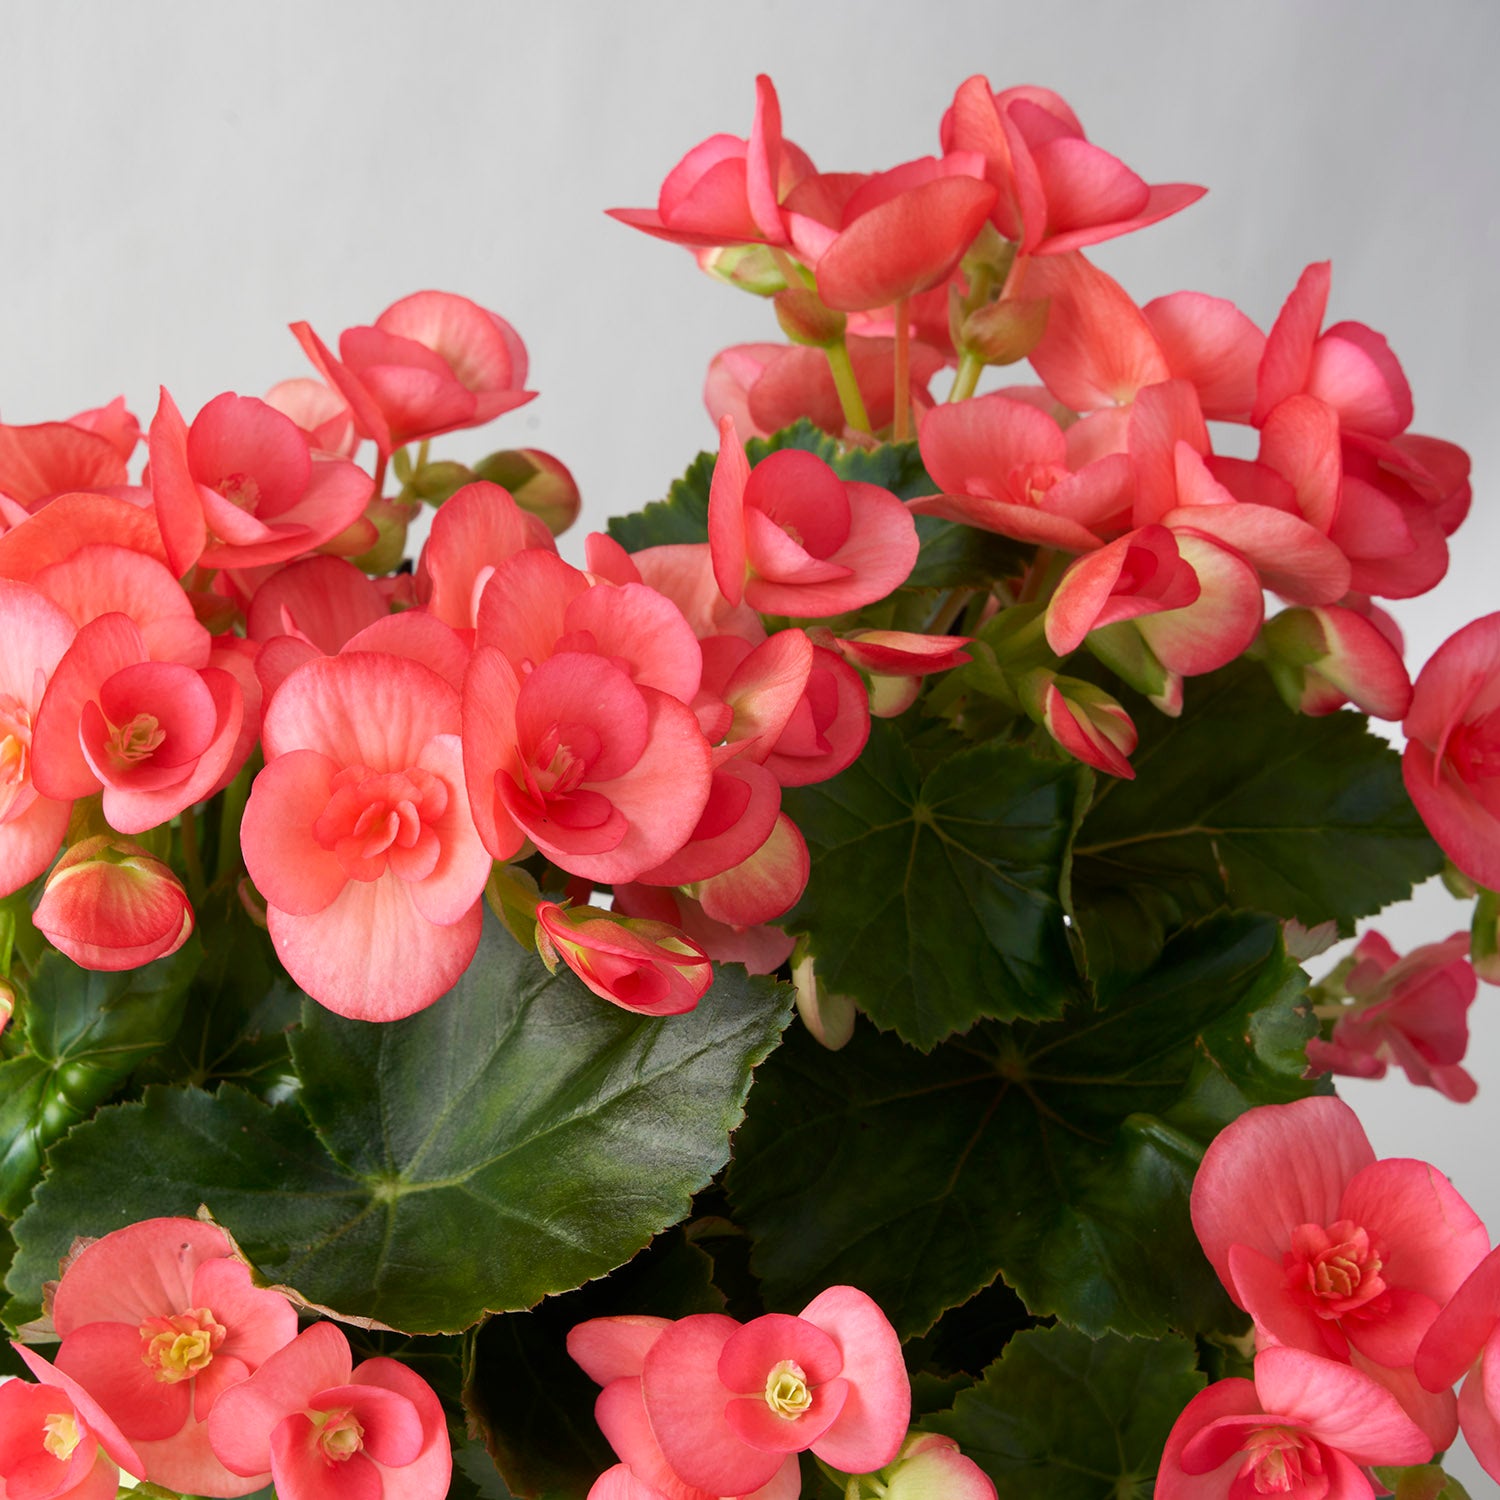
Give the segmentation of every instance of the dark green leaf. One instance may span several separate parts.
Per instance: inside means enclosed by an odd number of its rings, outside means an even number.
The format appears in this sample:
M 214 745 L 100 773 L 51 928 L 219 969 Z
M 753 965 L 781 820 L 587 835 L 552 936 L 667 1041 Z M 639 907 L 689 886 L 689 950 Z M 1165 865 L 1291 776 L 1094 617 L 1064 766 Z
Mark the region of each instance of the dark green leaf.
M 40 1173 L 44 1149 L 113 1093 L 135 1068 L 170 1041 L 181 1021 L 186 988 L 203 954 L 195 938 L 174 954 L 138 969 L 106 973 L 83 969 L 56 951 L 45 954 L 28 986 L 22 1008 L 22 1026 L 28 1054 L 0 1063 L 0 1214 L 18 1215 Z
M 709 1259 L 675 1232 L 665 1236 L 608 1277 L 561 1296 L 546 1298 L 536 1309 L 489 1319 L 477 1333 L 473 1375 L 465 1399 L 512 1494 L 528 1499 L 553 1490 L 583 1496 L 597 1476 L 617 1461 L 593 1417 L 598 1388 L 568 1356 L 565 1338 L 572 1327 L 591 1318 L 627 1314 L 677 1318 L 700 1312 L 723 1312 L 723 1300 L 711 1285 Z
M 1075 979 L 1058 892 L 1081 779 L 1079 768 L 1039 761 L 1018 748 L 987 744 L 951 755 L 926 776 L 892 724 L 876 721 L 867 748 L 854 766 L 826 784 L 786 790 L 783 804 L 803 832 L 813 858 L 808 890 L 784 925 L 810 936 L 820 978 L 831 991 L 853 995 L 877 1024 L 924 1048 L 982 1018 L 1057 1016 Z
M 480 1442 L 469 1440 L 455 1445 L 453 1477 L 447 1500 L 513 1500 L 490 1456 Z
M 831 1283 L 858 1284 L 879 1302 L 903 1336 L 919 1333 L 1001 1273 L 1036 1316 L 1054 1314 L 1091 1332 L 1155 1333 L 1233 1327 L 1241 1323 L 1196 1243 L 1186 1203 L 1198 1158 L 1216 1132 L 1252 1104 L 1290 1100 L 1313 1090 L 1301 1077 L 1311 1021 L 1297 1005 L 1302 976 L 1282 953 L 1274 920 L 1241 914 L 1210 920 L 1169 942 L 1159 964 L 1106 1012 L 1076 1012 L 1058 1024 L 985 1026 L 925 1057 L 862 1026 L 844 1052 L 829 1055 L 799 1030 L 759 1073 L 727 1183 L 737 1216 L 756 1239 L 755 1263 L 768 1306 L 793 1311 Z
M 1185 712 L 1174 722 L 1129 699 L 1143 738 L 1132 760 L 1138 776 L 1132 782 L 1106 782 L 1076 839 L 1072 889 L 1091 976 L 1108 984 L 1133 971 L 1148 947 L 1127 932 L 1130 909 L 1176 903 L 1187 920 L 1222 906 L 1263 910 L 1312 926 L 1331 919 L 1345 925 L 1409 894 L 1412 885 L 1437 872 L 1443 860 L 1403 789 L 1399 756 L 1385 741 L 1366 732 L 1363 717 L 1346 711 L 1314 719 L 1288 711 L 1259 663 L 1245 661 L 1187 685 Z
M 295 1048 L 302 1108 L 261 1106 L 239 1091 L 148 1090 L 144 1105 L 106 1111 L 53 1150 L 48 1180 L 16 1232 L 22 1251 L 9 1284 L 20 1300 L 32 1299 L 75 1233 L 98 1234 L 136 1218 L 208 1208 L 242 1244 L 260 1272 L 318 1304 L 415 1333 L 452 1332 L 492 1311 L 516 1309 L 605 1273 L 687 1212 L 692 1194 L 724 1163 L 752 1070 L 774 1044 L 788 1014 L 783 991 L 727 967 L 694 1013 L 648 1021 L 600 1002 L 564 971 L 555 978 L 491 921 L 479 953 L 460 983 L 437 1004 L 403 1021 L 381 1024 L 344 1020 L 307 1001 Z
M 1001 1500 L 1114 1500 L 1149 1496 L 1165 1441 L 1182 1410 L 1204 1385 L 1190 1342 L 1173 1337 L 1151 1342 L 1109 1336 L 1096 1340 L 1076 1330 L 1060 1326 L 1017 1334 L 982 1383 L 958 1395 L 950 1412 L 926 1418 L 923 1427 L 955 1438 L 964 1454 L 990 1474 Z
M 235 1083 L 274 1103 L 297 1087 L 287 1037 L 300 1016 L 301 996 L 275 960 L 268 935 L 250 921 L 233 890 L 211 892 L 208 908 L 200 913 L 200 935 L 207 935 L 207 955 L 191 985 L 186 1015 L 171 1044 L 145 1063 L 136 1075 L 138 1083 L 177 1082 L 208 1089 L 221 1082 Z
M 933 516 L 916 516 L 920 546 L 919 558 L 906 583 L 905 588 L 938 589 L 987 585 L 997 579 L 1017 576 L 1033 552 L 1010 539 Z M 926 490 L 914 490 L 912 494 L 935 493 L 932 481 L 926 480 Z

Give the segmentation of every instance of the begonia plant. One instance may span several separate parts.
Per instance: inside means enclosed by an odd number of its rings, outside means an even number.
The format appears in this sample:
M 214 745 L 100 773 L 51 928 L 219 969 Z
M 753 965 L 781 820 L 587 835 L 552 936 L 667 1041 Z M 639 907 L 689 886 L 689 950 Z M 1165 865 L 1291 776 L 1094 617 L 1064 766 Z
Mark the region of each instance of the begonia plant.
M 1471 499 L 1463 449 L 1412 431 L 1414 396 L 1386 339 L 1339 308 L 1328 264 L 1309 265 L 1265 329 L 1224 295 L 1183 289 L 1141 305 L 1103 268 L 1111 241 L 1188 209 L 1202 187 L 1147 181 L 1095 142 L 1056 92 L 969 78 L 933 123 L 934 156 L 827 172 L 785 135 L 775 87 L 759 78 L 748 135 L 714 134 L 665 173 L 654 207 L 610 211 L 770 305 L 755 340 L 706 356 L 704 452 L 662 459 L 666 493 L 561 555 L 580 497 L 563 460 L 523 447 L 460 463 L 440 442 L 533 400 L 522 333 L 468 295 L 420 289 L 332 339 L 291 323 L 314 373 L 137 418 L 121 400 L 0 435 L 0 1228 L 10 1348 L 0 1389 L 0 1498 L 281 1496 L 281 1500 L 971 1500 L 1460 1494 L 1439 1464 L 1459 1432 L 1500 1480 L 1500 1252 L 1439 1163 L 1377 1158 L 1332 1080 L 1401 1070 L 1460 1104 L 1479 1086 L 1462 1065 L 1478 978 L 1500 979 L 1500 614 L 1466 625 L 1412 679 L 1386 602 L 1434 588 Z M 1439 871 L 1474 909 L 1470 929 L 1400 955 L 1371 927 L 1341 961 L 1317 956 Z M 1403 724 L 1402 756 L 1367 718 Z

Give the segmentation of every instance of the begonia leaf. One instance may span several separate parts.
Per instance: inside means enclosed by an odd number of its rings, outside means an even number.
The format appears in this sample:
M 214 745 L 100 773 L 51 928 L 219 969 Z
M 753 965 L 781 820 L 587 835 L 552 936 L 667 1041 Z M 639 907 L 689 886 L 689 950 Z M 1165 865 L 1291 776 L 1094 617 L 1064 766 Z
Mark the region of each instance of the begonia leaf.
M 711 1283 L 712 1263 L 704 1253 L 675 1233 L 659 1237 L 651 1246 L 609 1276 L 561 1296 L 548 1297 L 532 1310 L 491 1318 L 476 1333 L 472 1373 L 464 1400 L 511 1494 L 530 1498 L 551 1491 L 583 1495 L 597 1476 L 617 1461 L 593 1418 L 599 1388 L 567 1354 L 566 1339 L 570 1328 L 591 1318 L 623 1315 L 677 1318 L 696 1313 L 724 1311 L 724 1300 Z
M 0 1064 L 0 1213 L 13 1217 L 21 1211 L 41 1170 L 44 1150 L 113 1093 L 138 1066 L 170 1042 L 182 1019 L 185 993 L 203 952 L 195 938 L 175 953 L 135 970 L 104 972 L 84 970 L 57 951 L 45 954 L 27 988 L 20 1015 L 27 1053 Z
M 852 995 L 878 1026 L 924 1049 L 980 1019 L 1057 1016 L 1075 982 L 1058 891 L 1082 777 L 1079 767 L 1036 759 L 1023 749 L 991 743 L 953 753 L 926 774 L 894 726 L 877 720 L 861 758 L 837 778 L 814 786 L 785 790 L 783 805 L 801 829 L 813 858 L 808 892 L 784 923 L 792 931 L 808 933 L 820 982 L 831 992 Z
M 1000 1500 L 1109 1500 L 1149 1493 L 1161 1453 L 1175 1420 L 1206 1382 L 1196 1367 L 1193 1344 L 1182 1338 L 1130 1339 L 1109 1335 L 1097 1340 L 1064 1325 L 1018 1333 L 979 1384 L 957 1395 L 951 1411 L 925 1418 L 922 1427 L 955 1438 L 963 1452 L 991 1476 Z
M 1197 1244 L 1188 1215 L 1188 1194 L 1200 1154 L 1220 1128 L 1252 1105 L 1300 1098 L 1317 1087 L 1302 1079 L 1311 1018 L 1299 1004 L 1303 976 L 1284 954 L 1273 918 L 1239 913 L 1211 919 L 1171 939 L 1157 965 L 1102 1012 L 1079 1008 L 1057 1023 L 982 1026 L 924 1056 L 862 1025 L 844 1051 L 829 1055 L 799 1029 L 759 1073 L 727 1182 L 738 1219 L 756 1239 L 754 1261 L 768 1306 L 793 1310 L 831 1283 L 857 1284 L 879 1302 L 903 1336 L 919 1333 L 1001 1273 L 1035 1316 L 1055 1315 L 1088 1331 L 1135 1334 L 1239 1328 L 1241 1323 Z
M 1142 736 L 1132 759 L 1135 781 L 1106 781 L 1080 829 L 1073 850 L 1072 893 L 1089 976 L 1106 987 L 1151 962 L 1152 926 L 1172 904 L 1186 921 L 1223 906 L 1263 910 L 1313 926 L 1332 919 L 1349 931 L 1354 919 L 1377 911 L 1441 868 L 1442 858 L 1403 789 L 1399 756 L 1385 741 L 1367 732 L 1363 716 L 1342 711 L 1318 719 L 1298 715 L 1285 708 L 1263 668 L 1247 660 L 1187 685 L 1183 717 L 1167 720 L 1130 695 L 1123 695 Z
M 611 1270 L 688 1211 L 691 1198 L 724 1163 L 754 1067 L 775 1044 L 788 1012 L 784 990 L 726 967 L 694 1013 L 660 1019 L 642 1019 L 601 1002 L 565 971 L 553 978 L 494 922 L 487 922 L 479 954 L 459 984 L 435 1004 L 404 1021 L 381 1024 L 345 1020 L 307 1001 L 292 1048 L 301 1083 L 297 1102 L 268 1107 L 239 1090 L 148 1089 L 142 1102 L 105 1109 L 52 1150 L 47 1178 L 15 1231 L 20 1251 L 10 1277 L 11 1313 L 25 1316 L 75 1234 L 97 1235 L 136 1219 L 209 1208 L 267 1280 L 291 1286 L 308 1301 L 413 1333 L 450 1332 L 472 1324 L 488 1310 L 518 1309 Z

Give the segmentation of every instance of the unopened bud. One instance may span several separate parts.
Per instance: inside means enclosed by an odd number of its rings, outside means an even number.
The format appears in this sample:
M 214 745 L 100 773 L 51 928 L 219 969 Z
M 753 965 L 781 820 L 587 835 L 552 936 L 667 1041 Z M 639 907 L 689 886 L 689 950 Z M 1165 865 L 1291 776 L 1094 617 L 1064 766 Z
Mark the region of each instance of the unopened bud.
M 778 321 L 783 331 L 795 343 L 820 348 L 832 347 L 843 339 L 847 323 L 845 314 L 828 308 L 815 291 L 809 288 L 789 287 L 776 295 L 774 304 Z
M 576 521 L 581 509 L 581 497 L 577 484 L 568 468 L 553 455 L 537 449 L 501 450 L 480 460 L 475 466 L 474 476 L 504 487 L 522 509 L 538 517 L 554 536 L 560 535 Z
M 128 839 L 101 835 L 71 847 L 50 873 L 34 915 L 35 925 L 55 946 L 83 968 L 101 971 L 130 970 L 177 951 L 193 931 L 194 914 L 183 887 L 171 868 Z
M 1024 712 L 1047 731 L 1054 741 L 1081 762 L 1125 780 L 1135 776 L 1128 759 L 1138 741 L 1137 730 L 1125 709 L 1110 694 L 1088 682 L 1038 669 L 1023 675 L 1015 683 Z
M 386 497 L 377 497 L 368 504 L 363 515 L 377 527 L 377 541 L 369 550 L 351 560 L 355 565 L 370 576 L 381 576 L 392 572 L 399 567 L 405 552 L 407 530 L 411 521 L 420 509 L 420 501 L 407 501 Z
M 830 992 L 816 976 L 814 956 L 803 944 L 799 944 L 800 953 L 793 953 L 792 978 L 798 1011 L 808 1030 L 822 1046 L 831 1051 L 841 1050 L 852 1037 L 856 1011 L 855 1002 L 851 997 Z
M 717 279 L 758 296 L 772 296 L 784 289 L 787 283 L 780 265 L 768 246 L 757 244 L 738 246 L 703 248 L 695 252 L 700 268 Z
M 704 950 L 669 923 L 627 917 L 589 907 L 566 909 L 545 900 L 536 907 L 535 942 L 545 964 L 553 971 L 561 961 L 596 995 L 634 1013 L 653 1016 L 679 1014 L 693 1009 L 712 982 L 712 966 Z
M 1046 330 L 1050 308 L 1050 299 L 1010 298 L 980 307 L 965 318 L 959 332 L 959 347 L 963 353 L 976 355 L 989 365 L 1007 365 L 1026 358 L 1041 340 Z
M 476 473 L 463 464 L 450 460 L 438 460 L 425 463 L 415 468 L 407 482 L 407 489 L 411 495 L 433 506 L 439 506 L 460 489 L 476 479 Z

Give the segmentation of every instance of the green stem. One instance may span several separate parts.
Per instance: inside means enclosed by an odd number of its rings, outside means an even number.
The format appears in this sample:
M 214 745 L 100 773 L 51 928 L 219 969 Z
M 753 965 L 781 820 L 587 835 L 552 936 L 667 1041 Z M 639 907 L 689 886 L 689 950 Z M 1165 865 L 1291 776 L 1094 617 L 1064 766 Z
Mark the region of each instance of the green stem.
M 910 397 L 910 332 L 907 297 L 900 297 L 894 305 L 893 314 L 895 329 L 894 381 L 894 411 L 892 440 L 899 443 L 909 441 L 911 422 Z
M 372 498 L 377 499 L 383 497 L 383 490 L 388 461 L 388 454 L 379 454 L 374 476 Z
M 846 421 L 856 432 L 871 433 L 871 425 L 855 375 L 846 342 L 841 338 L 837 343 L 827 346 L 825 351 Z
M 985 364 L 981 356 L 971 351 L 963 354 L 960 361 L 953 385 L 947 398 L 948 403 L 968 399 L 973 396 Z
M 929 635 L 945 635 L 964 608 L 972 591 L 964 588 L 955 588 L 947 596 L 937 610 L 923 633 Z
M 203 865 L 199 847 L 195 808 L 189 807 L 182 812 L 180 825 L 181 847 L 187 875 L 187 887 L 190 900 L 195 907 L 201 904 L 206 890 Z

